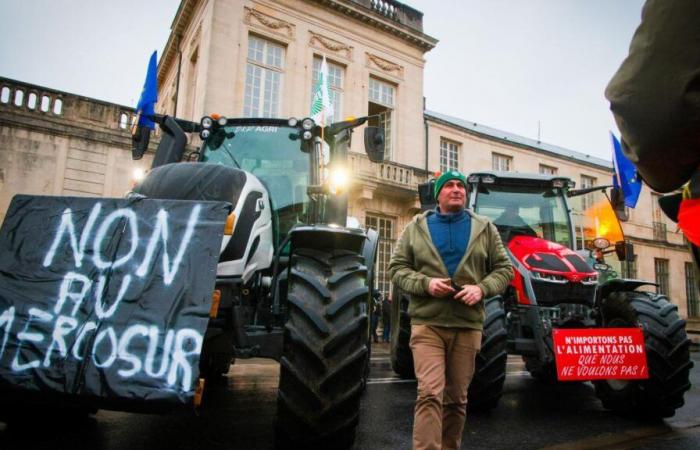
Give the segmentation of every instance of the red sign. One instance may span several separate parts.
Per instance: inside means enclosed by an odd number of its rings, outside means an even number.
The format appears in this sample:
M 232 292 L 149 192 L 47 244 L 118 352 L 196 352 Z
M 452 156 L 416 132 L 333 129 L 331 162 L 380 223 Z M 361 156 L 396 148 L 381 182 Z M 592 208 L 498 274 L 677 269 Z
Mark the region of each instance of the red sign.
M 641 328 L 589 328 L 587 329 L 553 329 L 554 350 L 556 361 L 558 380 L 563 381 L 579 381 L 599 379 L 645 379 L 649 377 L 645 349 L 644 339 Z

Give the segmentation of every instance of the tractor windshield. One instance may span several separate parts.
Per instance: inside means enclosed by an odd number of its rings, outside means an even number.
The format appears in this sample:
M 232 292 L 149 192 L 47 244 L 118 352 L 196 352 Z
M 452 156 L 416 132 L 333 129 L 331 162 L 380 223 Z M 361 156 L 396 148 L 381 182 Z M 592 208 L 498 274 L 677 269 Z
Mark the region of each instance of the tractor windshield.
M 481 184 L 476 197 L 475 212 L 490 218 L 499 231 L 505 243 L 515 236 L 520 235 L 528 235 L 542 238 L 572 248 L 573 242 L 569 217 L 561 189 L 557 188 L 536 186 L 531 187 Z
M 221 164 L 241 169 L 254 175 L 261 181 L 268 191 L 272 205 L 274 225 L 277 227 L 276 238 L 277 245 L 279 236 L 284 236 L 298 222 L 306 223 L 306 215 L 308 211 L 307 187 L 309 183 L 309 155 L 302 151 L 298 128 L 272 125 L 238 125 L 220 128 L 207 140 L 203 149 L 202 162 Z

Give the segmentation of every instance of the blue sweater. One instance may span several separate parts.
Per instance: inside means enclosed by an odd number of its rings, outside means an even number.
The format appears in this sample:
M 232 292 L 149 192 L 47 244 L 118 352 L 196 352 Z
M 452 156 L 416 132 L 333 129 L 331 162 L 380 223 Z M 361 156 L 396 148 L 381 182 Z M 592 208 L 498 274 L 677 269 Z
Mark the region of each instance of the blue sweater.
M 448 271 L 450 278 L 454 275 L 459 263 L 464 255 L 466 251 L 469 241 L 471 229 L 471 218 L 465 210 L 455 213 L 448 213 L 444 214 L 436 210 L 434 214 L 427 215 L 427 223 L 433 243 L 437 249 Z

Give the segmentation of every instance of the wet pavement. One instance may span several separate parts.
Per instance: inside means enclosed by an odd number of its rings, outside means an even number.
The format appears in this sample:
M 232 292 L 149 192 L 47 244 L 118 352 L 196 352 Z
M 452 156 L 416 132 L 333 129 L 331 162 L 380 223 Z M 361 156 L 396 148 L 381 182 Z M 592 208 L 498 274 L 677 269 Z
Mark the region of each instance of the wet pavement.
M 279 368 L 277 362 L 261 359 L 238 361 L 218 384 L 207 386 L 203 406 L 198 414 L 184 412 L 165 415 L 148 415 L 100 410 L 94 417 L 65 420 L 38 417 L 34 422 L 20 425 L 0 423 L 0 449 L 171 449 L 272 449 L 274 445 L 273 429 Z M 647 422 L 619 416 L 603 409 L 590 383 L 562 383 L 552 386 L 537 382 L 526 372 L 519 357 L 510 356 L 504 394 L 497 409 L 487 414 L 469 414 L 462 448 L 496 449 L 501 448 L 535 449 L 540 448 L 596 448 L 691 449 L 700 448 L 700 354 L 692 353 L 695 364 L 691 374 L 692 389 L 685 395 L 686 403 L 671 419 Z M 415 381 L 398 379 L 391 370 L 387 344 L 374 344 L 370 379 L 361 404 L 361 417 L 355 444 L 355 449 L 410 449 Z

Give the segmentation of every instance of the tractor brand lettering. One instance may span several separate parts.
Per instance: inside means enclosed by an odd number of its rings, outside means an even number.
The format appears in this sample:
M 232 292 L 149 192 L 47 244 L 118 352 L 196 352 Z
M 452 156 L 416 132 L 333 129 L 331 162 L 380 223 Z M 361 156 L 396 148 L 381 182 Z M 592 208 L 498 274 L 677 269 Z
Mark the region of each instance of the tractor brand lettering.
M 174 282 L 186 260 L 196 228 L 200 225 L 201 204 L 193 204 L 180 207 L 178 220 L 171 219 L 170 208 L 151 208 L 147 216 L 137 208 L 116 208 L 98 201 L 89 208 L 67 208 L 55 219 L 57 223 L 54 234 L 44 238 L 44 242 L 50 242 L 38 263 L 56 290 L 43 291 L 42 297 L 28 295 L 22 303 L 4 300 L 0 305 L 0 358 L 3 366 L 19 376 L 28 372 L 37 373 L 68 365 L 88 365 L 101 370 L 109 369 L 124 380 L 135 377 L 156 379 L 170 389 L 182 392 L 191 391 L 203 342 L 203 326 L 198 330 L 167 315 L 177 312 L 167 308 L 184 287 Z M 153 308 L 151 313 L 143 312 L 145 302 L 163 302 L 165 308 Z M 186 271 L 196 270 L 188 260 Z M 217 254 L 207 250 L 207 257 Z M 145 293 L 152 294 L 143 301 Z
M 245 133 L 249 132 L 262 133 L 275 133 L 278 131 L 278 127 L 274 126 L 239 126 L 234 129 L 234 133 Z
M 643 334 L 640 328 L 592 328 L 588 329 L 553 329 L 553 340 L 557 374 L 559 381 L 576 380 L 615 379 L 641 379 L 648 378 L 648 372 Z

